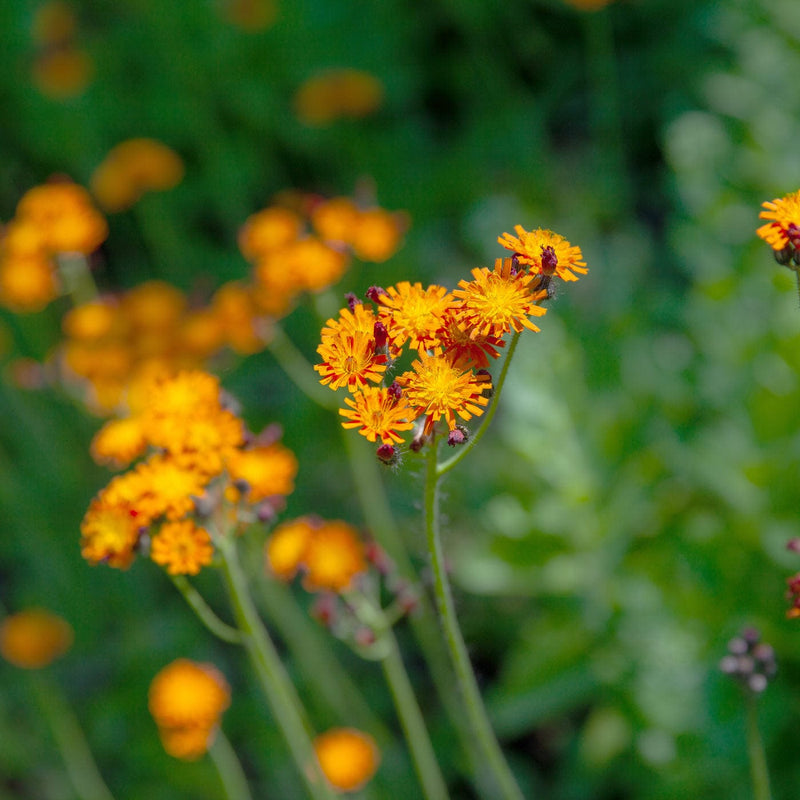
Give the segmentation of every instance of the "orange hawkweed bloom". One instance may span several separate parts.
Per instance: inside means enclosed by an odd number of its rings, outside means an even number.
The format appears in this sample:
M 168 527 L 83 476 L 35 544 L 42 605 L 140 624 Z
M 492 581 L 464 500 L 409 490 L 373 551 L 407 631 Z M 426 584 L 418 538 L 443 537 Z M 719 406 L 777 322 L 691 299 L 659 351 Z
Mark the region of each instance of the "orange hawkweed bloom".
M 268 572 L 285 581 L 290 581 L 297 573 L 304 562 L 306 550 L 315 530 L 319 526 L 319 521 L 309 516 L 299 518 L 282 523 L 275 528 L 265 545 L 265 561 Z
M 380 760 L 380 754 L 372 737 L 360 731 L 350 728 L 334 728 L 316 737 L 314 741 L 314 749 L 322 771 L 332 786 L 343 792 L 355 791 L 363 787 L 373 776 L 377 770 Z
M 8 616 L 0 622 L 0 654 L 9 662 L 18 667 L 28 669 L 38 669 L 46 666 L 66 652 L 71 647 L 74 637 L 73 629 L 66 620 L 44 609 L 32 608 Z
M 764 210 L 760 211 L 759 218 L 771 221 L 756 230 L 758 236 L 766 241 L 775 251 L 779 251 L 786 247 L 791 240 L 797 240 L 800 233 L 800 189 L 783 197 L 769 201 L 765 201 L 762 205 Z
M 372 333 L 355 332 L 351 335 L 344 334 L 337 336 L 326 337 L 316 349 L 323 361 L 313 367 L 321 375 L 320 383 L 335 390 L 345 385 L 353 393 L 370 382 L 379 383 L 386 369 L 387 355 L 376 352 L 375 340 Z
M 164 749 L 172 756 L 187 760 L 195 760 L 204 754 L 212 742 L 222 714 L 230 705 L 230 687 L 221 672 L 211 664 L 193 662 L 187 659 L 178 659 L 165 667 L 155 676 L 150 686 L 148 698 L 148 707 L 157 725 Z
M 420 358 L 412 363 L 412 369 L 398 377 L 397 382 L 404 387 L 406 399 L 416 415 L 425 415 L 424 433 L 428 434 L 439 419 L 444 417 L 450 431 L 456 427 L 456 415 L 465 421 L 483 414 L 483 408 L 490 402 L 482 393 L 487 384 L 485 379 L 457 366 L 447 357 L 421 353 Z
M 339 414 L 349 420 L 341 423 L 344 428 L 359 428 L 358 432 L 373 443 L 379 436 L 383 444 L 401 443 L 402 439 L 397 432 L 410 430 L 413 426 L 413 415 L 405 399 L 397 397 L 385 387 L 365 387 L 351 398 L 346 396 L 345 402 L 349 409 L 339 409 Z
M 310 591 L 328 591 L 339 592 L 348 590 L 357 576 L 365 572 L 367 568 L 363 546 L 354 527 L 343 521 L 326 521 L 314 529 L 303 554 L 303 565 L 306 571 L 303 586 Z
M 214 549 L 210 535 L 204 528 L 197 526 L 192 520 L 188 519 L 163 524 L 157 535 L 152 538 L 150 556 L 155 563 L 165 567 L 170 575 L 197 574 L 203 566 L 211 565 Z
M 248 484 L 247 501 L 254 503 L 273 496 L 286 496 L 294 492 L 294 482 L 298 469 L 297 459 L 293 452 L 278 442 L 267 445 L 235 450 L 227 457 L 227 471 L 231 481 L 244 481 Z
M 128 504 L 108 502 L 102 496 L 92 502 L 81 524 L 81 555 L 92 564 L 105 563 L 114 568 L 127 569 L 134 559 L 143 523 L 133 508 Z
M 443 317 L 453 304 L 453 297 L 444 287 L 432 285 L 423 290 L 421 283 L 403 281 L 394 286 L 387 287 L 386 293 L 379 297 L 380 308 L 379 317 L 385 324 L 391 341 L 394 347 L 399 349 L 407 342 L 409 346 L 421 352 L 436 343 L 437 333 L 442 326 Z
M 532 231 L 527 231 L 520 225 L 516 225 L 514 229 L 518 237 L 505 233 L 497 239 L 501 245 L 516 254 L 519 263 L 530 265 L 531 271 L 537 274 L 556 275 L 564 281 L 578 281 L 578 274 L 588 273 L 580 248 L 572 245 L 564 237 L 549 230 L 540 228 Z

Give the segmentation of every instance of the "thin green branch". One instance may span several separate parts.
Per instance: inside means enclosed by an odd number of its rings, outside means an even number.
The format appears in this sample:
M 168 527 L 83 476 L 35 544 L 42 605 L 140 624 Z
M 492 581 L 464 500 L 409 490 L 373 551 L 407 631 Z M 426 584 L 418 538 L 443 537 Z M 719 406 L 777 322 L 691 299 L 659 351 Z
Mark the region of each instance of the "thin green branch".
M 511 361 L 517 346 L 520 336 L 518 331 L 512 338 L 499 376 L 494 388 L 490 403 L 482 417 L 481 424 L 454 456 L 438 465 L 436 469 L 437 477 L 441 477 L 463 460 L 466 456 L 478 443 L 488 428 L 498 407 L 499 398 L 503 388 Z
M 243 644 L 243 637 L 240 631 L 222 621 L 208 605 L 200 594 L 183 574 L 170 576 L 173 582 L 200 620 L 210 632 L 222 640 L 234 644 Z
M 748 691 L 746 695 L 747 719 L 747 744 L 753 787 L 753 794 L 754 800 L 771 800 L 771 793 L 768 768 L 762 739 L 760 733 L 758 722 L 758 716 L 757 695 Z
M 236 539 L 223 533 L 215 535 L 215 543 L 223 561 L 223 573 L 237 624 L 244 637 L 244 643 L 276 722 L 282 733 L 299 772 L 311 797 L 315 800 L 334 800 L 335 795 L 323 775 L 312 745 L 313 732 L 300 700 L 275 647 L 259 617 L 250 595 L 246 577 L 239 561 Z
M 227 800 L 252 800 L 252 796 L 241 764 L 232 746 L 220 728 L 215 733 L 214 740 L 208 752 L 217 769 Z
M 437 469 L 437 450 L 435 441 L 429 445 L 424 492 L 424 521 L 434 579 L 434 593 L 440 622 L 469 724 L 470 731 L 481 759 L 479 766 L 484 773 L 483 777 L 494 783 L 493 796 L 510 800 L 523 800 L 523 796 L 503 755 L 488 718 L 456 616 L 449 581 L 447 577 L 439 527 L 439 475 Z
M 70 779 L 78 797 L 90 800 L 113 800 L 113 796 L 103 780 L 82 730 L 60 687 L 47 675 L 41 672 L 37 672 L 30 675 L 35 694 L 42 712 L 49 724 L 64 761 Z

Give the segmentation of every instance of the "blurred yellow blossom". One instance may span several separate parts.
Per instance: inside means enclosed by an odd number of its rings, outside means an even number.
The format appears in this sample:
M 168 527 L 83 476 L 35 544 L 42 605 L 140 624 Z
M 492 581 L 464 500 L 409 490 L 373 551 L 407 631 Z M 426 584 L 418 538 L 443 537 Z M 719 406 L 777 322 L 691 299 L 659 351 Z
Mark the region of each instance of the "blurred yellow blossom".
M 46 666 L 62 655 L 71 647 L 74 636 L 73 629 L 66 620 L 44 609 L 32 608 L 8 616 L 0 622 L 0 653 L 9 662 L 18 667 L 29 669 L 38 669 Z
M 344 68 L 325 70 L 310 77 L 300 88 L 294 98 L 295 111 L 300 120 L 309 126 L 325 126 L 343 117 L 358 118 L 366 116 L 376 111 L 382 103 L 384 92 L 382 83 L 370 73 L 355 69 Z
M 314 741 L 314 749 L 323 772 L 332 786 L 343 792 L 355 791 L 363 787 L 373 776 L 377 770 L 380 760 L 380 755 L 374 740 L 367 734 L 352 728 L 334 728 L 316 737 Z

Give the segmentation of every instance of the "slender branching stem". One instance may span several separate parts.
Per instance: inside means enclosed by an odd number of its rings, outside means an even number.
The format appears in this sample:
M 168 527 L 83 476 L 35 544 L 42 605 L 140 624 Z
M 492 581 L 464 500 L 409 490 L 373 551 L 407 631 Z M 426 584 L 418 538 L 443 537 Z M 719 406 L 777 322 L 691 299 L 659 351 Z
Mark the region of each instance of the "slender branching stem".
M 47 720 L 62 756 L 71 782 L 78 797 L 94 800 L 113 800 L 113 796 L 103 780 L 83 732 L 60 687 L 46 672 L 35 672 L 30 675 L 34 693 L 43 714 Z
M 497 381 L 493 388 L 492 398 L 481 419 L 481 423 L 475 432 L 471 434 L 466 443 L 460 447 L 457 453 L 447 460 L 439 464 L 436 469 L 437 476 L 441 477 L 458 464 L 477 444 L 483 436 L 490 424 L 498 406 L 499 398 L 505 382 L 509 367 L 520 337 L 520 333 L 515 333 L 511 340 Z
M 439 619 L 452 663 L 470 731 L 481 759 L 480 767 L 485 776 L 494 784 L 494 797 L 510 800 L 522 800 L 522 794 L 504 757 L 488 718 L 456 616 L 449 581 L 447 576 L 439 526 L 439 473 L 437 469 L 437 448 L 434 440 L 429 446 L 424 493 L 424 521 L 434 580 L 434 593 Z
M 210 632 L 222 640 L 234 644 L 243 644 L 242 632 L 220 620 L 201 595 L 184 575 L 170 576 L 173 582 L 200 620 Z
M 771 800 L 771 795 L 769 775 L 763 743 L 758 724 L 758 716 L 757 695 L 748 691 L 746 695 L 747 719 L 747 743 L 753 787 L 753 794 L 754 800 Z
M 208 752 L 217 769 L 227 800 L 252 800 L 252 796 L 241 764 L 232 746 L 220 728 L 215 733 L 214 740 Z
M 323 776 L 312 745 L 312 731 L 299 697 L 274 645 L 259 617 L 251 597 L 246 577 L 239 560 L 236 541 L 231 535 L 217 533 L 215 543 L 223 559 L 223 573 L 237 624 L 244 637 L 244 643 L 276 722 L 282 733 L 310 796 L 315 800 L 333 800 L 335 794 Z

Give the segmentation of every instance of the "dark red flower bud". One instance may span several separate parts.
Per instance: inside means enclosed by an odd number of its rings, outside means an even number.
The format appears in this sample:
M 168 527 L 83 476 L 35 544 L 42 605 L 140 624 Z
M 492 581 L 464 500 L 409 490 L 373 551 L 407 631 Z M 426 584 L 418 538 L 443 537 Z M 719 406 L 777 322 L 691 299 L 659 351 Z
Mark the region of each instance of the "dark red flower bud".
M 395 380 L 388 388 L 388 394 L 396 400 L 398 400 L 401 398 L 403 390 L 399 383 Z
M 366 297 L 375 303 L 380 304 L 382 296 L 386 296 L 389 294 L 383 288 L 376 286 L 371 286 L 366 293 Z
M 375 341 L 375 346 L 376 350 L 382 349 L 386 346 L 388 339 L 388 332 L 386 327 L 382 321 L 375 321 L 373 329 L 373 334 Z
M 361 301 L 355 293 L 351 292 L 347 292 L 345 295 L 346 304 L 350 311 L 353 312 L 356 306 L 361 304 Z
M 396 463 L 399 457 L 397 450 L 393 445 L 387 444 L 382 444 L 377 448 L 376 453 L 379 460 L 388 465 L 391 465 Z
M 466 429 L 458 425 L 456 428 L 450 431 L 448 435 L 447 444 L 452 447 L 463 444 L 468 440 L 468 434 Z
M 558 264 L 558 259 L 553 247 L 549 245 L 541 247 L 541 268 L 543 273 L 547 275 L 552 275 L 555 271 Z

